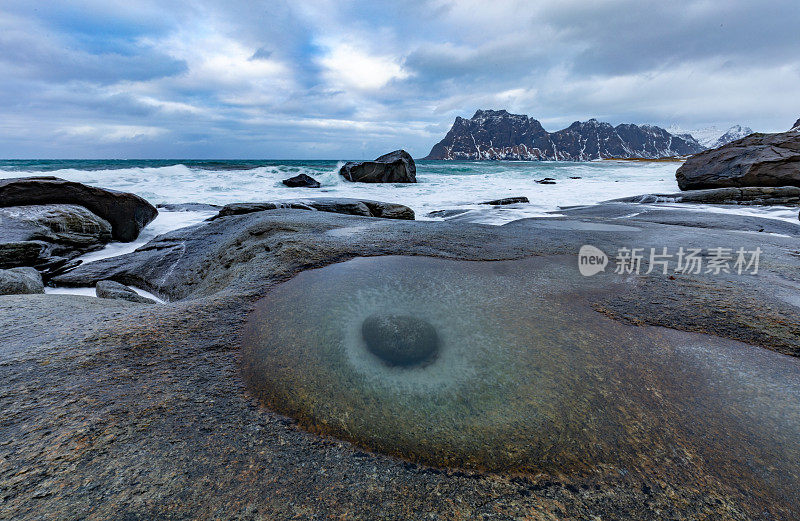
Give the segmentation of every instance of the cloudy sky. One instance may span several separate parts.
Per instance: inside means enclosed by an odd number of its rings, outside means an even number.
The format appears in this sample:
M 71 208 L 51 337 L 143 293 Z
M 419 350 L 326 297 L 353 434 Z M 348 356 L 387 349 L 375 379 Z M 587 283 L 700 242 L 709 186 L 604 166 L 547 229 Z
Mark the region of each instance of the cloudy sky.
M 616 124 L 626 122 L 695 127 L 740 123 L 761 131 L 785 131 L 800 115 L 800 2 L 796 0 L 705 0 L 699 1 L 597 0 L 487 1 L 483 0 L 325 1 L 189 0 L 0 1 L 0 158 L 367 158 L 401 146 L 421 157 L 443 136 L 457 115 L 469 117 L 479 108 L 502 108 L 536 117 L 550 131 L 593 117 Z

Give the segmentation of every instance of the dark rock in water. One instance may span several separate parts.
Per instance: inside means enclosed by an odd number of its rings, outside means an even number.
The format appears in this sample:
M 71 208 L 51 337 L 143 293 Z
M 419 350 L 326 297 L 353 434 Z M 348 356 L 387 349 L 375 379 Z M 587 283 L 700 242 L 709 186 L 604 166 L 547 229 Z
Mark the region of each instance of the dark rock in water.
M 379 157 L 375 161 L 349 162 L 341 167 L 340 174 L 347 180 L 356 182 L 379 183 L 416 183 L 416 167 L 413 159 L 405 150 L 398 150 Z
M 430 212 L 427 214 L 427 217 L 443 218 L 448 218 L 457 216 L 469 212 L 469 210 L 463 209 L 444 209 Z
M 42 278 L 36 269 L 29 267 L 21 267 L 9 269 L 0 269 L 0 295 L 31 294 L 39 294 L 44 293 L 44 288 Z
M 415 216 L 413 209 L 403 205 L 376 201 L 343 198 L 315 198 L 311 199 L 304 199 L 272 202 L 252 203 L 234 203 L 224 206 L 217 215 L 209 220 L 214 220 L 225 216 L 238 215 L 255 212 L 287 208 L 319 211 L 335 213 L 392 219 L 414 220 Z
M 524 115 L 511 114 L 504 110 L 478 110 L 471 119 L 457 118 L 444 139 L 433 147 L 426 159 L 453 160 L 550 160 L 583 161 L 605 158 L 655 158 L 688 155 L 701 151 L 705 148 L 690 136 L 676 136 L 657 126 L 624 124 L 615 126 L 594 119 L 584 122 L 575 122 L 567 128 L 556 132 L 547 132 L 537 120 Z
M 550 184 L 548 185 L 556 184 L 556 181 L 552 179 L 549 179 L 545 178 L 547 179 L 537 180 L 535 181 L 536 183 L 541 184 Z
M 657 203 L 670 203 L 674 202 L 733 205 L 786 205 L 791 206 L 800 205 L 800 187 L 791 186 L 771 187 L 755 187 L 750 186 L 739 188 L 719 188 L 700 190 L 690 190 L 682 192 L 665 194 L 647 194 L 617 199 L 608 202 Z
M 108 299 L 118 299 L 140 303 L 155 304 L 156 302 L 151 299 L 141 296 L 134 290 L 124 285 L 114 281 L 109 280 L 97 281 L 95 290 L 97 297 Z
M 493 205 L 507 205 L 521 203 L 529 203 L 529 198 L 522 196 L 517 196 L 515 197 L 511 197 L 493 200 L 480 203 L 478 204 Z
M 420 365 L 433 359 L 439 350 L 439 339 L 435 329 L 429 322 L 412 316 L 382 314 L 371 316 L 364 320 L 361 329 L 362 337 L 368 350 L 379 358 L 387 365 L 407 367 Z
M 138 236 L 140 231 L 158 215 L 157 209 L 140 197 L 132 194 L 94 187 L 53 177 L 29 177 L 0 180 L 0 207 L 31 205 L 71 204 L 81 205 L 111 224 L 114 239 L 125 242 L 134 241 Z
M 55 260 L 70 259 L 87 252 L 96 250 L 101 248 L 112 239 L 112 229 L 109 223 L 82 206 L 61 204 L 18 206 L 0 208 L 0 268 L 20 266 L 34 266 L 50 264 Z
M 575 179 L 573 180 L 582 179 L 582 177 L 580 176 L 570 176 L 569 179 Z
M 223 206 L 204 203 L 163 203 L 156 205 L 157 208 L 166 211 L 171 212 L 194 211 L 219 211 Z
M 765 187 L 788 186 L 800 186 L 800 132 L 791 131 L 777 134 L 753 134 L 713 150 L 709 150 L 690 157 L 676 172 L 676 179 L 681 190 L 687 190 L 726 187 L 760 186 Z
M 299 175 L 286 179 L 281 182 L 288 187 L 297 187 L 318 188 L 321 186 L 319 182 L 313 178 L 305 174 L 299 174 Z

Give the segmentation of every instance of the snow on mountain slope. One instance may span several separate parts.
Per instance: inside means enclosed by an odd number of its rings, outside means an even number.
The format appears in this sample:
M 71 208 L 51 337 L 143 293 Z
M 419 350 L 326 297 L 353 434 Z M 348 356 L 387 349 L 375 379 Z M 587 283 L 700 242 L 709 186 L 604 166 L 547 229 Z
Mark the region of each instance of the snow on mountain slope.
M 683 135 L 688 134 L 695 138 L 700 144 L 709 149 L 717 148 L 732 141 L 739 139 L 754 132 L 748 127 L 743 127 L 740 125 L 735 125 L 725 130 L 713 126 L 689 130 L 674 124 L 667 129 L 671 133 L 677 135 Z

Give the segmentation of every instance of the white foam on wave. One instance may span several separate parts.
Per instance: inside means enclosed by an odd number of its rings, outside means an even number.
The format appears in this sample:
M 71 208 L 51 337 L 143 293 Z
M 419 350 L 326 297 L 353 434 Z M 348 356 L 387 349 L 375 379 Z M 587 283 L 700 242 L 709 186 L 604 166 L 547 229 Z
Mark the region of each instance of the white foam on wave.
M 190 211 L 171 212 L 161 210 L 155 220 L 145 227 L 136 240 L 128 243 L 118 242 L 108 243 L 103 249 L 77 257 L 85 264 L 106 258 L 113 257 L 133 252 L 157 236 L 174 230 L 194 225 L 202 222 L 209 217 L 215 215 L 216 212 Z
M 343 162 L 276 162 L 248 169 L 221 169 L 189 167 L 183 164 L 100 170 L 65 169 L 46 172 L 0 171 L 0 177 L 17 177 L 23 175 L 52 175 L 83 183 L 136 193 L 154 204 L 195 202 L 218 204 L 282 200 L 311 197 L 345 197 L 378 200 L 403 204 L 412 208 L 420 220 L 437 219 L 427 215 L 433 211 L 447 209 L 470 210 L 458 220 L 497 225 L 522 218 L 548 216 L 561 207 L 593 204 L 601 201 L 649 193 L 679 192 L 675 178 L 676 163 L 645 163 L 622 161 L 598 161 L 582 163 L 552 162 L 417 162 L 417 184 L 376 184 L 347 182 L 337 174 Z M 157 234 L 198 222 L 190 216 L 190 212 L 181 212 L 182 216 L 161 216 L 144 231 L 142 238 L 135 243 L 110 245 L 106 250 L 85 257 L 87 261 L 131 251 Z M 321 182 L 321 188 L 287 188 L 281 180 L 305 173 Z M 477 203 L 510 196 L 526 196 L 531 203 L 495 208 Z M 761 209 L 759 216 L 790 220 L 789 210 Z M 725 211 L 751 215 L 753 210 L 742 207 L 715 210 L 711 206 L 708 211 Z M 557 184 L 547 185 L 535 183 L 545 177 L 555 178 Z

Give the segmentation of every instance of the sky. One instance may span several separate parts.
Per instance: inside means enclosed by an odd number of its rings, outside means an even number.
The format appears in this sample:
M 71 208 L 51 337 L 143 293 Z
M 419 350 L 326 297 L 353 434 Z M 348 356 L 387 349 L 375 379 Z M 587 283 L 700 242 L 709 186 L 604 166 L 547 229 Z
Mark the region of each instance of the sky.
M 402 1 L 112 0 L 70 1 L 0 0 L 0 158 L 161 158 L 366 159 L 400 147 L 421 158 L 445 135 L 456 116 L 469 117 L 478 109 L 504 109 L 538 118 L 548 131 L 560 130 L 574 121 L 595 118 L 612 123 L 676 125 L 686 129 L 741 124 L 765 132 L 787 130 L 800 115 L 800 5 L 799 0 L 700 0 L 696 1 L 602 0 L 406 0 Z

